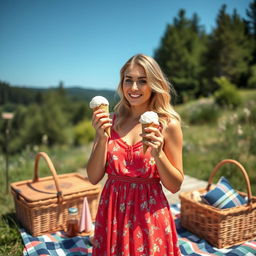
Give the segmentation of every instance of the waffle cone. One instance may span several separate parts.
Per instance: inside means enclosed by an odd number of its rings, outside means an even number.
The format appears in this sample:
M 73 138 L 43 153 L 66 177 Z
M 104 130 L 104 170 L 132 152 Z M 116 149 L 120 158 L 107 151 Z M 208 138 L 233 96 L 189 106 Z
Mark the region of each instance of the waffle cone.
M 107 114 L 109 114 L 109 107 L 110 106 L 106 105 L 103 104 L 93 109 L 93 112 L 97 111 L 99 109 L 105 110 L 103 111 Z M 105 131 L 110 138 L 110 136 L 111 131 L 109 130 L 111 130 L 110 127 L 109 127 L 105 129 Z
M 143 145 L 143 153 L 145 154 L 149 146 L 144 144 Z
M 150 127 L 157 127 L 157 125 L 153 123 L 150 123 L 146 124 L 142 124 L 142 133 L 146 133 L 145 130 L 145 128 Z M 149 146 L 143 143 L 143 153 L 145 154 Z M 146 137 L 145 139 L 144 137 L 142 141 L 144 142 L 147 141 Z

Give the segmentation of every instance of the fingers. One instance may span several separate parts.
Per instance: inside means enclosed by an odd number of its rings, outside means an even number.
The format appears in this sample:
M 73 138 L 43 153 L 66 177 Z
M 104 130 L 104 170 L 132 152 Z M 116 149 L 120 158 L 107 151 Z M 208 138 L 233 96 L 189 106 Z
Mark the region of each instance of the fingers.
M 144 143 L 152 148 L 159 149 L 161 149 L 163 146 L 163 142 L 164 140 L 162 134 L 158 128 L 152 127 L 147 127 L 149 128 L 145 128 L 145 132 L 147 132 L 140 135 L 144 138 L 143 144 Z
M 93 127 L 97 130 L 102 129 L 102 131 L 103 133 L 105 129 L 112 126 L 112 119 L 109 118 L 109 114 L 104 112 L 103 110 L 99 109 L 93 113 L 92 122 Z
M 145 144 L 152 148 L 156 149 L 161 148 L 161 143 L 160 142 L 152 141 L 145 141 Z
M 163 144 L 163 139 L 162 137 L 158 137 L 152 134 L 147 134 L 143 137 L 146 138 L 145 143 L 149 143 L 150 145 L 159 146 Z
M 145 129 L 145 133 L 140 134 L 142 137 L 147 139 L 148 140 L 153 140 L 156 141 L 154 140 L 158 141 L 156 140 L 162 141 L 163 139 L 163 138 L 162 134 L 158 128 L 150 127 L 146 128 Z
M 109 114 L 104 112 L 102 109 L 98 109 L 97 111 L 93 112 L 92 118 L 92 122 L 93 122 L 97 119 L 104 117 L 109 117 Z
M 100 118 L 100 119 L 95 121 L 93 124 L 93 125 L 95 129 L 99 129 L 100 128 L 105 129 L 112 126 L 112 122 L 111 122 L 112 120 L 108 118 Z
M 150 126 L 146 128 L 145 127 L 145 131 L 148 135 L 148 133 L 153 133 L 157 136 L 159 137 L 163 135 L 162 134 L 159 128 L 153 127 L 154 126 L 150 127 Z

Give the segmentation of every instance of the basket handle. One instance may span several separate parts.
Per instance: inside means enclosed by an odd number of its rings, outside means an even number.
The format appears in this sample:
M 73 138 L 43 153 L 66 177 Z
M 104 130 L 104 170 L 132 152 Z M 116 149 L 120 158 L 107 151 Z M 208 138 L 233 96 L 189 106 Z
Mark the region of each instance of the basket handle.
M 219 168 L 225 164 L 230 163 L 236 165 L 242 173 L 246 182 L 247 191 L 248 201 L 248 206 L 251 202 L 252 204 L 252 195 L 250 181 L 247 173 L 245 169 L 240 163 L 235 160 L 231 159 L 225 159 L 221 161 L 214 167 L 214 168 L 210 175 L 208 182 L 208 184 L 206 188 L 207 191 L 209 191 L 212 184 L 213 178 L 218 170 L 219 170 Z
M 55 168 L 51 160 L 48 155 L 44 152 L 38 152 L 35 159 L 34 172 L 34 176 L 32 182 L 34 183 L 39 181 L 38 170 L 39 159 L 42 157 L 43 158 L 44 158 L 47 163 L 48 166 L 52 174 L 56 188 L 57 192 L 58 201 L 61 202 L 63 201 L 63 197 L 62 192 L 60 189 L 58 178 Z

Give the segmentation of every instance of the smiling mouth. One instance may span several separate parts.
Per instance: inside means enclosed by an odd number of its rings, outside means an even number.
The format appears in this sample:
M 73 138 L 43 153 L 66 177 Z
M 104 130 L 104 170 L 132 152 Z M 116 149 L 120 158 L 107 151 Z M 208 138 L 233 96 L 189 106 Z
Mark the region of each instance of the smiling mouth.
M 129 96 L 132 98 L 136 99 L 142 96 L 142 94 L 137 94 L 129 93 Z

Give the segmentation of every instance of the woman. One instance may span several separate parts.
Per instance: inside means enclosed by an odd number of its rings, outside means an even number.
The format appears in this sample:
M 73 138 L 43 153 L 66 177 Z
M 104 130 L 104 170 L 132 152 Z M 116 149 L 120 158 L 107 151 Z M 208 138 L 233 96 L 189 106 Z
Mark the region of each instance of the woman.
M 114 113 L 108 116 L 100 110 L 94 112 L 92 120 L 93 127 L 97 130 L 94 143 L 87 167 L 88 176 L 91 183 L 96 184 L 103 178 L 104 174 L 108 173 L 108 179 L 103 189 L 96 219 L 95 233 L 93 253 L 94 256 L 114 255 L 140 256 L 159 255 L 180 255 L 175 225 L 165 196 L 159 181 L 174 194 L 179 190 L 183 180 L 182 153 L 182 134 L 179 117 L 170 104 L 170 85 L 155 60 L 148 56 L 138 54 L 129 59 L 120 72 L 120 82 L 118 88 L 120 100 L 116 106 Z M 147 111 L 154 111 L 159 115 L 160 127 L 156 128 L 152 127 L 147 128 L 146 132 L 141 135 L 140 115 Z M 109 138 L 104 131 L 107 127 L 111 127 L 111 135 Z M 150 148 L 144 155 L 143 151 L 143 142 Z

